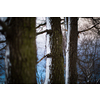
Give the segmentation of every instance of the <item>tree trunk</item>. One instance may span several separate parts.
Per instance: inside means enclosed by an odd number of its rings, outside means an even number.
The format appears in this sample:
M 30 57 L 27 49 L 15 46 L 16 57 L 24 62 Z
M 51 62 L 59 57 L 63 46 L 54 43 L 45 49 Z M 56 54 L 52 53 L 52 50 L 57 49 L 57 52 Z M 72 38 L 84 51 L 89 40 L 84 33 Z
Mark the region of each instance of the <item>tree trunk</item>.
M 12 23 L 11 26 L 11 36 L 8 36 L 7 39 L 9 43 L 10 49 L 10 58 L 11 66 L 9 68 L 10 73 L 11 71 L 11 75 L 9 75 L 8 82 L 8 83 L 25 84 L 32 83 L 36 84 L 36 63 L 37 59 L 36 54 L 36 40 L 35 42 L 36 34 L 35 26 L 36 22 L 36 18 L 34 17 L 30 18 L 32 17 L 27 17 L 21 18 L 23 17 L 19 18 L 21 17 L 17 18 L 12 18 L 11 23 Z
M 46 61 L 46 75 L 44 84 L 46 84 L 50 83 L 49 74 L 50 76 L 50 69 L 49 69 L 51 65 L 52 58 L 47 56 Z M 46 36 L 46 54 L 50 54 L 51 53 L 50 46 L 50 41 L 49 43 L 50 39 L 50 34 L 47 33 Z M 51 30 L 51 26 L 49 21 L 49 17 L 47 17 L 46 20 L 46 28 L 49 30 Z
M 69 74 L 69 45 L 70 39 L 69 41 L 70 35 L 70 18 L 66 17 L 65 18 L 65 29 L 68 30 L 64 32 L 66 32 L 66 64 L 65 77 L 65 84 L 68 84 Z
M 52 34 L 50 34 L 50 38 L 51 36 L 50 41 L 50 46 L 52 57 L 52 64 L 50 68 L 50 83 L 53 84 L 64 84 L 65 83 L 64 80 L 64 59 L 63 54 L 62 39 L 62 35 L 60 21 L 60 17 L 55 18 L 57 17 L 51 17 L 50 20 L 52 30 Z
M 70 17 L 70 29 L 71 27 L 70 32 L 70 36 L 69 49 L 69 63 L 70 61 L 69 68 L 69 82 L 68 83 L 72 84 L 76 84 L 77 82 L 77 68 L 76 64 L 77 56 L 77 44 L 78 30 L 78 25 L 77 21 L 78 23 L 78 18 L 76 17 Z

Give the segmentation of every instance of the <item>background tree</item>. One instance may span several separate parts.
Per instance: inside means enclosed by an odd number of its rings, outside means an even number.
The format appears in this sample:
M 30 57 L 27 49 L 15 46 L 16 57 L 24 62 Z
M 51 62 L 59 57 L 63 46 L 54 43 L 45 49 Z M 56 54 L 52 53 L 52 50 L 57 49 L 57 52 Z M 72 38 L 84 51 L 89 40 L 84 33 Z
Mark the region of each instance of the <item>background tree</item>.
M 100 66 L 99 62 L 100 58 L 99 53 L 100 47 L 99 49 L 100 41 L 99 43 L 100 36 L 98 35 L 99 33 L 99 23 L 100 25 L 99 18 L 95 17 L 97 18 L 89 17 L 91 18 L 81 18 L 79 19 L 84 20 L 83 26 L 79 27 L 79 30 L 81 30 L 80 29 L 84 31 L 80 31 L 78 31 L 82 33 L 79 33 L 80 37 L 79 35 L 80 38 L 77 40 L 79 40 L 78 43 L 78 57 L 77 62 L 78 66 L 77 64 L 78 72 L 78 83 L 84 83 L 88 84 L 91 83 L 89 84 L 93 83 L 97 83 L 100 81 L 98 81 L 100 76 L 99 75 L 100 71 L 99 64 Z M 94 22 L 96 20 L 98 20 L 99 21 Z
M 100 50 L 99 45 L 100 47 L 100 42 L 95 39 L 95 40 L 90 38 L 89 40 L 89 38 L 87 39 L 84 35 L 84 39 L 82 40 L 78 49 L 78 57 L 77 61 L 78 75 L 78 83 L 92 84 L 97 83 L 99 82 L 100 76 L 100 66 L 99 68 L 100 64 Z

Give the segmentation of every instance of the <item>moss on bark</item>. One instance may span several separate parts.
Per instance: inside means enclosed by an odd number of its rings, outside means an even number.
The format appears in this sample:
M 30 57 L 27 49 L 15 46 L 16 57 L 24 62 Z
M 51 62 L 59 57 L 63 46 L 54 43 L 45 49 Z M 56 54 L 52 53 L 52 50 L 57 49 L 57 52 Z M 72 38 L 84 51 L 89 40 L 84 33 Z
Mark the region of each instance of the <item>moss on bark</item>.
M 50 83 L 53 84 L 64 84 L 65 83 L 64 80 L 64 59 L 63 54 L 62 39 L 62 35 L 60 21 L 60 17 L 55 18 L 57 17 L 51 17 L 50 20 L 52 30 L 52 34 L 50 36 L 50 46 L 52 57 L 52 64 L 50 68 L 50 72 L 51 70 L 50 75 Z
M 36 83 L 36 63 L 37 59 L 36 54 L 36 44 L 35 40 L 36 34 L 35 26 L 36 22 L 35 23 L 36 19 L 35 17 L 25 17 L 21 18 L 19 17 L 15 17 L 17 18 L 12 18 L 11 33 L 12 37 L 11 39 L 11 36 L 8 36 L 7 39 L 9 41 L 10 49 L 10 53 L 11 69 L 11 74 L 9 83 L 18 83 L 16 84 L 20 83 L 22 84 L 27 83 L 25 84 L 32 83 Z

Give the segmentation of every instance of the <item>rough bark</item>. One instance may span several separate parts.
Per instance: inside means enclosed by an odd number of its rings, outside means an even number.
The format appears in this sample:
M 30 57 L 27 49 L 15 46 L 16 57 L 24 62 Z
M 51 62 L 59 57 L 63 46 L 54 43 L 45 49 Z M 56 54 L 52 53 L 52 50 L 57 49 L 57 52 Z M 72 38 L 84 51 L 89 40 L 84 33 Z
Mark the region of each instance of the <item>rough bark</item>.
M 52 64 L 50 68 L 50 83 L 53 84 L 64 84 L 65 83 L 64 80 L 64 59 L 63 54 L 62 39 L 62 35 L 60 21 L 60 17 L 55 18 L 57 17 L 51 17 L 50 20 L 52 30 L 52 34 L 50 34 L 50 46 L 52 57 Z
M 11 35 L 6 37 L 8 38 L 7 39 L 9 43 L 10 49 L 10 58 L 11 66 L 9 68 L 10 73 L 11 71 L 11 75 L 9 75 L 8 82 L 8 83 L 25 84 L 34 83 L 35 85 L 36 81 L 36 63 L 37 59 L 36 54 L 36 44 L 35 39 L 36 33 L 35 29 L 36 19 L 35 17 L 26 17 L 22 18 L 18 17 L 19 18 L 12 18 L 11 23 L 12 23 L 10 27 L 11 27 Z
M 78 30 L 78 25 L 77 21 L 78 23 L 78 18 L 76 17 L 71 17 L 70 20 L 71 21 L 70 25 L 71 23 L 70 28 L 71 26 L 70 35 L 70 42 L 69 46 L 70 44 L 69 49 L 69 62 L 70 60 L 69 69 L 69 83 L 72 84 L 76 84 L 77 82 L 77 69 L 76 65 L 77 55 L 77 44 Z

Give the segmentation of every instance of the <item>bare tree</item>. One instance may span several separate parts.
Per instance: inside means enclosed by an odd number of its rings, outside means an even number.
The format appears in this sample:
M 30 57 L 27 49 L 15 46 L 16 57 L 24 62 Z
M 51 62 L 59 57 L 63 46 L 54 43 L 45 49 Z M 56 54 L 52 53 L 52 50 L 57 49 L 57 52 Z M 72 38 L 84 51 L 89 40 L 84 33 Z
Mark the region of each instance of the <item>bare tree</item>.
M 100 50 L 100 46 L 99 48 L 100 44 L 100 40 L 99 42 L 98 39 L 92 38 L 92 39 L 88 37 L 87 39 L 84 35 L 84 38 L 82 39 L 78 49 L 78 56 L 77 60 L 78 76 L 78 83 L 92 84 L 100 82 L 98 80 L 100 79 L 100 75 L 99 77 L 100 71 L 100 66 L 99 68 L 100 64 L 100 52 L 99 54 Z

